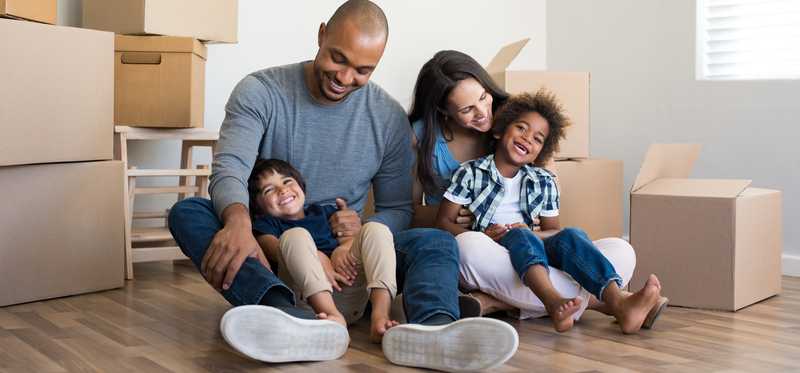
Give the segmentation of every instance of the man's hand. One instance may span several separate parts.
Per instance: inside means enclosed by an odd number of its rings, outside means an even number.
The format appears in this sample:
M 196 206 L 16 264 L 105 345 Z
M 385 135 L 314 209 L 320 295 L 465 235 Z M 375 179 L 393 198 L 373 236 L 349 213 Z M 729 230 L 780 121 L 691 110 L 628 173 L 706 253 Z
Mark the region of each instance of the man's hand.
M 352 282 L 349 282 L 349 280 L 341 274 L 335 271 L 332 266 L 331 260 L 322 251 L 317 251 L 318 257 L 322 266 L 326 276 L 333 289 L 340 292 L 343 290 L 339 284 L 339 282 L 349 285 L 347 286 L 352 285 Z
M 332 215 L 329 221 L 331 229 L 335 237 L 339 238 L 346 237 L 353 237 L 361 230 L 361 219 L 357 212 L 348 208 L 345 200 L 337 197 L 336 203 L 339 210 Z
M 352 283 L 356 278 L 358 274 L 358 260 L 351 254 L 350 245 L 343 245 L 336 248 L 331 255 L 331 261 L 334 270 L 345 277 L 349 281 L 348 285 L 352 285 Z
M 537 216 L 533 218 L 533 224 L 532 231 L 540 231 L 541 229 L 541 225 L 540 227 L 541 221 L 539 217 L 540 216 Z
M 251 227 L 248 216 L 247 222 L 233 219 L 215 235 L 201 263 L 201 271 L 208 282 L 217 290 L 225 290 L 229 289 L 243 262 L 249 257 L 256 258 L 261 264 L 270 269 L 268 262 L 251 231 Z
M 471 229 L 475 219 L 471 211 L 465 207 L 462 206 L 458 211 L 458 215 L 456 219 L 456 224 L 466 229 Z
M 496 224 L 491 224 L 484 232 L 485 234 L 498 243 L 502 237 L 509 231 L 508 225 Z

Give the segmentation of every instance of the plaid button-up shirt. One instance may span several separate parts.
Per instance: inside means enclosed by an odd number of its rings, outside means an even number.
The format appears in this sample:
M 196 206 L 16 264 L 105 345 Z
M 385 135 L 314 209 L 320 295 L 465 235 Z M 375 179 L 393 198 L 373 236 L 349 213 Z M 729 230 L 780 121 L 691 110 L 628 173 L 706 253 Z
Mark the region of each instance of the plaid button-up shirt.
M 503 179 L 496 167 L 493 154 L 463 163 L 459 169 L 453 174 L 450 186 L 443 197 L 455 203 L 465 205 L 476 217 L 472 230 L 483 231 L 490 226 L 493 217 L 504 196 L 504 184 Z M 559 203 L 559 194 L 553 174 L 544 169 L 530 165 L 526 165 L 518 171 L 523 173 L 520 195 L 520 210 L 527 226 L 533 226 L 533 219 L 537 216 L 549 217 L 558 216 Z

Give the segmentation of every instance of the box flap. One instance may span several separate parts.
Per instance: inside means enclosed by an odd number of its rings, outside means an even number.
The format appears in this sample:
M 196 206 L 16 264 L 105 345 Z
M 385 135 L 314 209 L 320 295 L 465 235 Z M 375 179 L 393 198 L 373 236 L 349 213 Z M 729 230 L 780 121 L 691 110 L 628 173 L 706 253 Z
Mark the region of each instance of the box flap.
M 659 178 L 688 178 L 691 172 L 692 166 L 698 157 L 701 148 L 701 144 L 652 144 L 649 148 L 632 188 L 631 193 L 635 192 L 649 183 Z
M 486 70 L 491 74 L 503 72 L 519 54 L 521 51 L 530 40 L 530 37 L 525 39 L 521 40 L 502 47 L 487 66 Z
M 207 51 L 207 47 L 196 39 L 185 37 L 147 36 L 138 36 L 116 35 L 115 44 L 115 51 L 120 52 L 161 52 L 184 53 L 193 53 L 206 60 Z
M 745 191 L 750 184 L 752 180 L 720 179 L 698 179 L 676 178 L 659 178 L 640 188 L 636 193 L 640 195 L 655 195 L 672 196 L 695 197 L 726 198 L 735 198 Z

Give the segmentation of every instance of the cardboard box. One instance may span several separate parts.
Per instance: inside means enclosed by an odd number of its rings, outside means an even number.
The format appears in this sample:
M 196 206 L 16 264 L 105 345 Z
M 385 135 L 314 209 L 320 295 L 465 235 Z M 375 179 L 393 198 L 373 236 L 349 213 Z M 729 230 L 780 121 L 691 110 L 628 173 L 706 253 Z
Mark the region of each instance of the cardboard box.
M 557 175 L 557 181 L 560 193 L 560 212 L 559 219 L 562 227 L 575 227 L 584 229 L 592 240 L 611 237 L 623 237 L 623 197 L 624 193 L 623 178 L 623 162 L 619 160 L 591 159 L 578 160 L 556 161 L 550 169 Z
M 187 37 L 213 42 L 237 43 L 238 1 L 234 0 L 83 0 L 83 27 L 112 31 L 119 34 L 136 35 L 157 35 Z
M 121 287 L 124 276 L 124 260 L 123 165 L 121 161 L 102 161 L 39 165 L 0 167 L 0 189 L 6 197 L 0 207 L 0 306 Z
M 0 0 L 0 17 L 9 18 L 21 19 L 52 24 L 57 23 L 57 0 Z
M 572 126 L 567 129 L 565 138 L 560 145 L 560 151 L 555 155 L 556 159 L 589 158 L 590 122 L 590 74 L 586 72 L 561 72 L 518 70 L 507 70 L 511 63 L 529 41 L 529 38 L 504 46 L 492 60 L 486 68 L 497 84 L 511 94 L 526 92 L 533 93 L 544 87 L 548 89 L 558 97 L 572 121 Z
M 106 160 L 113 159 L 113 33 L 11 20 L 0 19 L 0 103 L 0 126 L 3 131 L 0 141 L 0 166 L 55 162 Z
M 631 191 L 631 242 L 637 253 L 637 265 L 631 285 L 633 289 L 641 288 L 650 273 L 655 273 L 661 280 L 663 294 L 670 298 L 670 305 L 734 311 L 779 293 L 781 289 L 782 224 L 780 191 L 749 187 L 751 180 L 688 179 L 692 166 L 699 154 L 700 146 L 691 144 L 658 144 L 650 147 Z
M 126 36 L 116 35 L 115 70 L 115 124 L 124 126 L 181 128 L 186 127 L 203 127 L 203 122 L 205 91 L 205 63 L 207 48 L 196 39 L 172 37 L 146 36 Z

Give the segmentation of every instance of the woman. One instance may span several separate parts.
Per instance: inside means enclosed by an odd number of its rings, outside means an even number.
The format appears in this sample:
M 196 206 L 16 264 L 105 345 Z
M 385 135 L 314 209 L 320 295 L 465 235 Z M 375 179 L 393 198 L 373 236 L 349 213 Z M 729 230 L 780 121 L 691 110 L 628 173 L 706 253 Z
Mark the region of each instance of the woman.
M 496 85 L 485 70 L 471 57 L 461 52 L 447 50 L 439 52 L 422 67 L 417 80 L 409 119 L 414 130 L 417 161 L 414 191 L 414 225 L 420 227 L 433 227 L 439 203 L 453 173 L 461 163 L 488 154 L 492 145 L 490 133 L 493 112 L 510 96 Z M 514 312 L 522 319 L 547 315 L 544 305 L 522 282 L 513 270 L 507 251 L 481 232 L 467 232 L 457 236 L 460 254 L 460 287 L 481 302 L 481 314 L 505 310 Z M 634 249 L 624 240 L 617 238 L 607 238 L 593 242 L 614 266 L 626 286 L 632 276 L 635 265 Z M 550 275 L 552 283 L 564 297 L 582 297 L 581 309 L 573 315 L 577 321 L 586 308 L 608 313 L 606 306 L 561 271 L 551 268 Z M 468 210 L 462 208 L 458 223 L 470 228 L 472 219 Z M 650 327 L 662 308 L 660 303 L 651 313 L 643 327 Z

